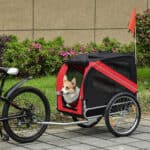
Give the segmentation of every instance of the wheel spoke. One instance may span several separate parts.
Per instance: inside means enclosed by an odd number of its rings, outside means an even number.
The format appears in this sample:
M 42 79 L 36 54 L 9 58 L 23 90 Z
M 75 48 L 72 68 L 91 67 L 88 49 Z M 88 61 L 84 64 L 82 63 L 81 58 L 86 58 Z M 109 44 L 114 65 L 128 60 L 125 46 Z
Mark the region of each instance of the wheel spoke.
M 3 108 L 5 108 L 5 112 L 4 116 L 7 117 L 7 116 L 11 116 L 14 114 L 21 114 L 21 116 L 14 118 L 10 120 L 6 120 L 4 123 L 4 127 L 5 129 L 11 137 L 12 138 L 17 141 L 22 142 L 28 142 L 33 140 L 39 137 L 45 130 L 47 126 L 46 125 L 42 125 L 36 124 L 35 120 L 49 121 L 49 112 L 50 114 L 49 106 L 47 100 L 40 92 L 40 91 L 34 88 L 25 88 L 25 87 L 20 89 L 11 97 L 11 101 L 17 105 L 25 109 L 20 110 L 8 104 Z
M 140 118 L 140 109 L 138 103 L 134 97 L 127 94 L 119 94 L 116 96 L 114 96 L 108 105 L 106 114 L 107 114 L 105 118 L 106 124 L 108 128 L 114 135 L 119 136 L 127 135 L 132 133 L 136 128 L 139 122 Z

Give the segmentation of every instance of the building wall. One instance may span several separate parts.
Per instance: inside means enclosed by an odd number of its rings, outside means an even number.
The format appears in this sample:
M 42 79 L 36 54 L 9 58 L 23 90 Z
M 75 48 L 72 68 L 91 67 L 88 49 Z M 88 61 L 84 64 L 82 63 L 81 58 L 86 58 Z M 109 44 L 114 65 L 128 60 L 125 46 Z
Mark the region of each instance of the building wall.
M 18 36 L 20 40 L 27 38 L 32 39 L 36 39 L 40 37 L 45 37 L 45 39 L 50 40 L 58 36 L 62 36 L 65 40 L 65 45 L 71 45 L 78 42 L 85 43 L 93 41 L 100 42 L 104 37 L 108 36 L 112 38 L 115 38 L 121 42 L 126 43 L 133 40 L 132 36 L 128 32 L 127 26 L 132 11 L 135 6 L 138 13 L 143 12 L 146 8 L 150 8 L 150 0 L 0 0 L 0 34 L 14 34 Z

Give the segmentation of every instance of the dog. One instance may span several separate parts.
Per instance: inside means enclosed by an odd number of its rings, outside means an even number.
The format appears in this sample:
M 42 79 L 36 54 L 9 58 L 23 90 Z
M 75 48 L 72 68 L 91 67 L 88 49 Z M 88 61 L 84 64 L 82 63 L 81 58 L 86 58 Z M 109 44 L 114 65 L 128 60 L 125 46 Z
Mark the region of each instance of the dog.
M 76 78 L 73 78 L 70 82 L 68 79 L 66 74 L 63 79 L 63 86 L 61 92 L 63 96 L 65 103 L 66 101 L 67 106 L 68 106 L 70 107 L 72 103 L 75 103 L 78 99 L 80 90 L 81 89 L 77 87 L 76 84 Z

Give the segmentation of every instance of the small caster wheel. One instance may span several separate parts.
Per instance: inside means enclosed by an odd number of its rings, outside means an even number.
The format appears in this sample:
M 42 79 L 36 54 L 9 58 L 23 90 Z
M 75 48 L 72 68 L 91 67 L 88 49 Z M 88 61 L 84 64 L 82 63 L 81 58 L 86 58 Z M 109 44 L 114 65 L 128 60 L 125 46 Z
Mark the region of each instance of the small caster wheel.
M 7 134 L 3 134 L 2 139 L 4 141 L 9 141 L 9 136 Z

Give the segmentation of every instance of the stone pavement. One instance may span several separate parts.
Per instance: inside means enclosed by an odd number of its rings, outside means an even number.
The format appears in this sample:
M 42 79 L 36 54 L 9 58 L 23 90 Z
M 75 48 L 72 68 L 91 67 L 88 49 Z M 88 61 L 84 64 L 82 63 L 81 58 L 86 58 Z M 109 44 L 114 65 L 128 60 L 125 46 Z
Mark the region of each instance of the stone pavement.
M 139 126 L 137 129 L 131 136 L 127 137 L 116 138 L 109 133 L 105 125 L 106 124 L 101 123 L 101 122 L 95 127 L 87 129 L 84 129 L 77 126 L 70 126 L 59 128 L 61 127 L 49 129 L 48 128 L 44 135 L 40 137 L 37 141 L 31 143 L 25 144 L 20 144 L 15 142 L 10 139 L 10 141 L 8 142 L 4 142 L 0 140 L 0 150 L 103 150 L 150 150 L 150 116 L 144 116 L 141 121 Z

